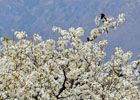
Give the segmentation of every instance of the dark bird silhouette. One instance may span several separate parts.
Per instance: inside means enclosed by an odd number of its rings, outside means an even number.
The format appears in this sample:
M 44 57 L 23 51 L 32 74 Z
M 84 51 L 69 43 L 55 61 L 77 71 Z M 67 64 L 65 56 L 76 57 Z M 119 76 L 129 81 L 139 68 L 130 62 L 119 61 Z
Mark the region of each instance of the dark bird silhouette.
M 89 42 L 90 40 L 90 38 L 88 36 L 86 42 Z
M 108 18 L 106 18 L 104 13 L 101 13 L 101 19 L 103 23 L 108 20 L 106 19 Z M 108 29 L 105 30 L 108 35 Z
M 98 37 L 94 37 L 93 39 L 90 39 L 88 36 L 86 42 L 92 41 L 96 38 Z
M 101 18 L 102 22 L 108 21 L 107 20 L 104 13 L 101 13 Z

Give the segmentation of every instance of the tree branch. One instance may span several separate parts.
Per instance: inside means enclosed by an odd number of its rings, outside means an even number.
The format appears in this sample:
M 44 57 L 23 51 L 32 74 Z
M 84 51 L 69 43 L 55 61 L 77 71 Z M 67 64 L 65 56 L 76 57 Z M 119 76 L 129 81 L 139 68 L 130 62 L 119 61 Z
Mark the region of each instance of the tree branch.
M 66 88 L 65 84 L 67 79 L 65 70 L 63 69 L 64 76 L 64 80 L 63 84 L 58 93 L 56 96 L 57 99 L 59 99 L 59 96 Z

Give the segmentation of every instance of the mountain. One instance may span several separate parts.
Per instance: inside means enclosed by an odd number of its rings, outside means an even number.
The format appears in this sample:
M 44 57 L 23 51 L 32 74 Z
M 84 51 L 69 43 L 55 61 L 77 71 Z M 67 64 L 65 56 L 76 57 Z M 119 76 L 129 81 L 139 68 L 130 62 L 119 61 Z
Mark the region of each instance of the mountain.
M 30 36 L 31 37 L 34 33 L 38 33 L 42 36 L 44 40 L 50 38 L 52 38 L 56 40 L 59 35 L 55 33 L 52 32 L 52 26 L 59 26 L 63 28 L 63 29 L 67 29 L 70 27 L 83 27 L 85 31 L 85 36 L 81 38 L 85 41 L 86 37 L 90 34 L 90 30 L 95 27 L 94 20 L 95 17 L 100 15 L 102 12 L 106 14 L 106 16 L 113 16 L 117 19 L 118 14 L 123 12 L 126 16 L 126 21 L 121 25 L 119 25 L 117 30 L 110 30 L 109 34 L 108 35 L 104 35 L 99 38 L 99 40 L 107 39 L 108 41 L 108 46 L 106 46 L 106 50 L 109 56 L 110 55 L 112 54 L 113 50 L 116 46 L 121 48 L 126 51 L 130 50 L 135 53 L 134 54 L 133 58 L 137 58 L 136 57 L 140 52 L 140 45 L 139 47 L 140 38 L 139 40 L 140 34 L 140 0 L 0 0 L 0 36 L 3 36 L 12 37 L 14 33 L 14 31 L 26 31 L 29 37 Z

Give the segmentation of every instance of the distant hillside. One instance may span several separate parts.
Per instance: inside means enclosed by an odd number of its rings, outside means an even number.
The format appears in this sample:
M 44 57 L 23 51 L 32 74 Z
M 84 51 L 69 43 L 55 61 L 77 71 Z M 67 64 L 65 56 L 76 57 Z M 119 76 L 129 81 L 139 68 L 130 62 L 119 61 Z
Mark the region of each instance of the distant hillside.
M 59 35 L 51 31 L 52 26 L 59 26 L 65 29 L 67 29 L 70 27 L 77 27 L 82 26 L 85 30 L 85 37 L 83 37 L 83 41 L 88 36 L 91 29 L 95 27 L 94 22 L 94 21 L 95 16 L 99 16 L 103 11 L 107 16 L 113 16 L 117 18 L 117 15 L 122 12 L 126 14 L 126 22 L 119 26 L 117 31 L 113 31 L 111 30 L 108 36 L 101 36 L 100 40 L 101 39 L 106 39 L 110 42 L 106 48 L 106 49 L 109 54 L 109 56 L 112 52 L 114 47 L 118 46 L 122 47 L 125 51 L 128 50 L 132 50 L 134 53 L 135 51 L 134 56 L 135 56 L 139 53 L 140 53 L 139 39 L 140 35 L 140 17 L 139 19 L 140 13 L 140 0 L 0 0 L 0 36 L 6 36 L 10 37 L 12 36 L 14 31 L 21 30 L 26 31 L 30 37 L 31 35 L 32 37 L 33 33 L 40 33 L 43 37 L 43 39 L 46 39 L 51 38 L 56 39 Z

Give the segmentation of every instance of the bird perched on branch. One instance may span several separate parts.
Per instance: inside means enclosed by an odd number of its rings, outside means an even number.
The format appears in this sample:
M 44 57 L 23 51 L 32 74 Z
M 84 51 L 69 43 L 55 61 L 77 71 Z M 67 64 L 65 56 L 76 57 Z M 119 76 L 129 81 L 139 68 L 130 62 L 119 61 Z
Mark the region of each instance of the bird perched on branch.
M 108 20 L 106 19 L 108 18 L 106 18 L 104 13 L 101 13 L 101 19 L 103 23 Z
M 101 19 L 103 23 L 106 22 L 107 22 L 107 18 L 106 18 L 104 13 L 101 13 Z M 104 31 L 108 34 L 108 30 L 107 27 Z
M 89 42 L 90 40 L 90 38 L 88 36 L 86 42 Z
M 95 37 L 92 39 L 91 40 L 88 36 L 86 42 L 92 41 L 97 37 Z

